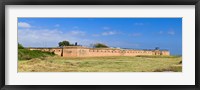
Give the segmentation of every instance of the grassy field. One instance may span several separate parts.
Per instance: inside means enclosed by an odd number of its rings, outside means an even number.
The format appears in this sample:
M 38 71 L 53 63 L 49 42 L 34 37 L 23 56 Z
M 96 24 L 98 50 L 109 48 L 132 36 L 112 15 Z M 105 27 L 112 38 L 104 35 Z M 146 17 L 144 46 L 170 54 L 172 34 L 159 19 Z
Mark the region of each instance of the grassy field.
M 181 60 L 182 62 L 182 57 L 171 56 L 163 57 L 151 56 L 153 57 L 148 56 L 128 57 L 129 56 L 101 57 L 73 58 L 68 58 L 62 57 L 55 56 L 51 57 L 46 57 L 42 59 L 38 58 L 36 58 L 29 60 L 19 60 L 18 63 L 18 72 L 182 72 L 182 66 L 180 62 Z

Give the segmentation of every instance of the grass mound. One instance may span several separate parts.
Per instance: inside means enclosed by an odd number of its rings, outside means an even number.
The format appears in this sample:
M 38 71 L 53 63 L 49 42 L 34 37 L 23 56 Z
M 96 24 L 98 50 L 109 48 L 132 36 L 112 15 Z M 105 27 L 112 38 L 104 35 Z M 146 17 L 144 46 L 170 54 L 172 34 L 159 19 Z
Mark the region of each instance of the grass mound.
M 33 50 L 23 49 L 18 49 L 18 60 L 29 60 L 35 58 L 40 58 L 41 59 L 48 56 L 53 56 L 56 55 L 52 52 L 45 52 L 37 50 Z

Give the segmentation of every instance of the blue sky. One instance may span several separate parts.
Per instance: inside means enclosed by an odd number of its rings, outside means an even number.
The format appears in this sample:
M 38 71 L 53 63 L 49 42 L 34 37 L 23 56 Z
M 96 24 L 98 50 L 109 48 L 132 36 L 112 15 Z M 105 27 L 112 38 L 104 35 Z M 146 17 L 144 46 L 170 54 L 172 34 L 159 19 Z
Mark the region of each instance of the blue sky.
M 72 43 L 78 42 L 79 45 L 88 46 L 88 47 L 95 43 L 103 43 L 111 47 L 129 48 L 136 49 L 153 49 L 158 46 L 161 49 L 166 49 L 170 50 L 171 54 L 176 55 L 182 55 L 182 18 L 18 18 L 18 42 L 22 44 L 26 47 L 54 47 L 58 46 L 58 42 L 65 40 L 69 41 Z

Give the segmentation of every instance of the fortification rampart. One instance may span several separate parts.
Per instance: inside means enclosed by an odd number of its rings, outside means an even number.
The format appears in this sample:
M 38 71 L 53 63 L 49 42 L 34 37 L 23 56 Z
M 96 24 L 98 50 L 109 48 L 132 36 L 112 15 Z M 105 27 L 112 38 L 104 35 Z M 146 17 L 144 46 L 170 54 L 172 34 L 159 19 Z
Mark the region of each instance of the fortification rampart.
M 44 51 L 53 52 L 58 55 L 60 56 L 67 57 L 90 57 L 107 56 L 129 56 L 146 55 L 170 55 L 170 52 L 167 50 L 140 50 L 124 49 L 107 48 L 89 48 L 78 46 L 67 46 L 60 48 L 61 47 L 49 48 L 27 48 L 30 50 L 39 50 Z

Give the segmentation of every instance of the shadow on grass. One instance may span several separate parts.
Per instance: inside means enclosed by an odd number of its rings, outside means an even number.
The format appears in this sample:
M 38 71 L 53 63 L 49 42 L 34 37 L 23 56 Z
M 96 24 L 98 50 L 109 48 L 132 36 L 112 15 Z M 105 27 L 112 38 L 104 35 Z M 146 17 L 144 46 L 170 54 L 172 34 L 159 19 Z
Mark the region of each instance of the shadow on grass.
M 182 72 L 182 65 L 173 65 L 175 66 L 171 66 L 167 68 L 159 69 L 157 69 L 153 72 Z

